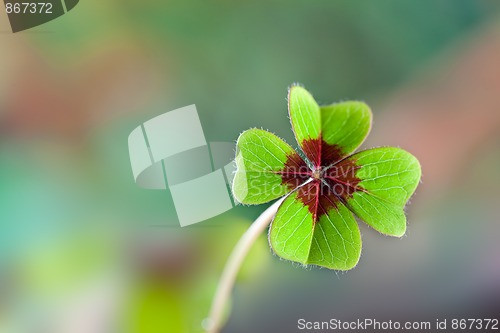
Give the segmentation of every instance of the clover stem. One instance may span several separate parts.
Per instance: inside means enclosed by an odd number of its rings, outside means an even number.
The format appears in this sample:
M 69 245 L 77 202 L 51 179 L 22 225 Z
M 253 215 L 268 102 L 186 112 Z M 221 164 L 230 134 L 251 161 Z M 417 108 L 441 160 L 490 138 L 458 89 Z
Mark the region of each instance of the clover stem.
M 205 330 L 209 333 L 218 333 L 222 327 L 223 316 L 225 307 L 228 301 L 238 273 L 249 251 L 257 239 L 266 229 L 270 223 L 283 199 L 280 199 L 265 210 L 251 225 L 239 240 L 229 257 L 227 261 L 220 279 L 218 285 L 211 307 L 210 313 L 208 318 L 204 320 L 203 325 Z

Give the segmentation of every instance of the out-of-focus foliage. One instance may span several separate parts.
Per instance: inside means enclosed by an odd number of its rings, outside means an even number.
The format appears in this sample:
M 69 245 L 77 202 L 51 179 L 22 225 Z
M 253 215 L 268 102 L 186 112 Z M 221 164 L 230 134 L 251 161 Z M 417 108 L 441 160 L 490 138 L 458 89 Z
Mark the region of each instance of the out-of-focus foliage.
M 225 262 L 236 242 L 248 227 L 249 222 L 238 218 L 229 218 L 224 220 L 224 227 L 216 227 L 212 230 L 196 230 L 188 232 L 177 233 L 182 240 L 182 244 L 178 244 L 177 250 L 162 237 L 157 247 L 146 244 L 142 245 L 151 248 L 143 253 L 146 257 L 139 256 L 137 264 L 142 267 L 134 277 L 126 303 L 123 326 L 123 332 L 160 332 L 160 328 L 174 332 L 202 332 L 201 323 L 207 316 L 216 287 L 218 278 Z M 238 281 L 244 281 L 250 278 L 266 267 L 270 256 L 267 243 L 263 234 L 257 241 L 246 259 L 238 276 Z

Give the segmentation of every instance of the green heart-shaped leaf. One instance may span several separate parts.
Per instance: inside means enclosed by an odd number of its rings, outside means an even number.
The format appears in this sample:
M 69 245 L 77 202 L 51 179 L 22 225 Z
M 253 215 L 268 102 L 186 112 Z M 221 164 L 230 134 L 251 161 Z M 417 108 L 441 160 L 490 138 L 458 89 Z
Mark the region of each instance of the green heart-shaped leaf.
M 293 148 L 275 135 L 266 131 L 259 129 L 250 129 L 241 134 L 237 142 L 238 151 L 236 157 L 237 171 L 234 178 L 232 188 L 234 197 L 240 202 L 246 204 L 259 204 L 267 202 L 282 196 L 302 184 L 301 180 L 291 176 L 289 183 L 283 181 L 289 168 L 297 169 L 302 168 L 307 169 L 305 163 Z
M 310 93 L 300 86 L 293 86 L 289 88 L 288 97 L 288 109 L 293 131 L 294 131 L 297 142 L 308 159 L 313 163 L 320 155 L 319 146 L 316 144 L 321 137 L 321 113 L 320 108 Z
M 356 101 L 349 101 L 321 107 L 322 137 L 326 144 L 337 147 L 340 157 L 344 157 L 353 152 L 362 144 L 371 129 L 372 113 L 369 107 L 364 103 Z M 325 159 L 332 159 L 334 158 L 326 156 Z
M 378 231 L 388 235 L 400 237 L 406 232 L 406 219 L 403 208 L 415 190 L 421 177 L 421 170 L 419 162 L 413 155 L 399 148 L 385 147 L 358 152 L 340 163 L 351 163 L 357 165 L 356 176 L 360 181 L 357 185 L 361 190 L 353 193 L 352 197 L 347 200 L 347 205 L 358 217 Z
M 328 165 L 337 161 L 351 153 L 360 146 L 370 131 L 372 116 L 370 108 L 362 102 L 352 101 L 333 104 L 319 107 L 310 93 L 300 86 L 292 86 L 289 91 L 288 102 L 289 114 L 294 132 L 298 143 L 304 153 L 312 165 L 317 168 Z
M 285 259 L 305 264 L 314 264 L 332 269 L 347 270 L 355 266 L 358 262 L 361 250 L 361 239 L 359 229 L 351 212 L 339 201 L 332 207 L 333 200 L 326 196 L 317 195 L 318 187 L 312 183 L 308 183 L 291 194 L 284 200 L 277 213 L 272 224 L 269 235 L 271 244 L 275 253 Z M 304 204 L 300 197 L 309 197 L 312 201 L 319 200 L 317 204 L 311 203 L 310 205 Z

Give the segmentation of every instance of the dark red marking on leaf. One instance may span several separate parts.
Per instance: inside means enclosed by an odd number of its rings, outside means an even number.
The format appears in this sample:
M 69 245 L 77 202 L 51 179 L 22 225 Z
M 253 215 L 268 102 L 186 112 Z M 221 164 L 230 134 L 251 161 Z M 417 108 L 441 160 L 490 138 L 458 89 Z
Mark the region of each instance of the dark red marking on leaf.
M 337 146 L 328 144 L 323 141 L 319 144 L 320 140 L 306 140 L 305 151 L 316 144 L 320 148 L 321 154 L 321 159 L 315 156 L 316 160 L 311 160 L 314 164 L 315 169 L 311 170 L 300 156 L 295 152 L 289 156 L 285 164 L 284 170 L 280 172 L 282 179 L 282 183 L 287 185 L 291 191 L 292 190 L 303 184 L 297 191 L 297 199 L 303 203 L 313 215 L 313 221 L 316 223 L 321 216 L 325 215 L 332 209 L 338 207 L 339 202 L 345 203 L 357 191 L 366 191 L 358 186 L 360 179 L 356 177 L 356 173 L 359 168 L 354 158 L 347 158 L 342 160 L 343 156 Z
M 300 145 L 304 153 L 313 165 L 317 168 L 330 165 L 340 160 L 345 156 L 338 145 L 333 145 L 329 144 L 322 139 L 322 135 L 320 135 L 320 138 L 314 139 L 307 139 L 302 141 Z
M 321 182 L 317 180 L 313 180 L 302 186 L 297 190 L 297 197 L 304 205 L 308 207 L 309 211 L 313 214 L 313 221 L 316 221 L 317 210 L 319 201 L 321 189 Z
M 326 169 L 323 175 L 327 183 L 331 184 L 332 187 L 341 189 L 341 191 L 334 191 L 337 195 L 344 199 L 351 197 L 354 192 L 359 191 L 365 191 L 364 189 L 358 186 L 360 179 L 356 177 L 356 171 L 361 167 L 357 165 L 354 158 L 349 158 L 341 161 L 331 167 Z
M 300 156 L 295 150 L 292 154 L 287 156 L 287 160 L 282 171 L 278 172 L 282 178 L 282 184 L 286 184 L 290 191 L 296 188 L 301 185 L 311 177 L 311 171 L 304 160 Z

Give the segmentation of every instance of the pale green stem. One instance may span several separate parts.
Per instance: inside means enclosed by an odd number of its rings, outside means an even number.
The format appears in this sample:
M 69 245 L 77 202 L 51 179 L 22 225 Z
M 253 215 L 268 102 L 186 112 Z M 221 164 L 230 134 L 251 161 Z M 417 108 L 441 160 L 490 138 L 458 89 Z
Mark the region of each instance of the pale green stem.
M 232 290 L 238 273 L 244 260 L 252 246 L 261 234 L 266 230 L 276 213 L 279 206 L 284 199 L 280 199 L 264 211 L 252 224 L 239 240 L 228 259 L 225 266 L 218 285 L 211 307 L 210 313 L 208 318 L 204 320 L 203 325 L 205 330 L 209 333 L 217 333 L 221 330 L 222 326 L 224 311 Z

